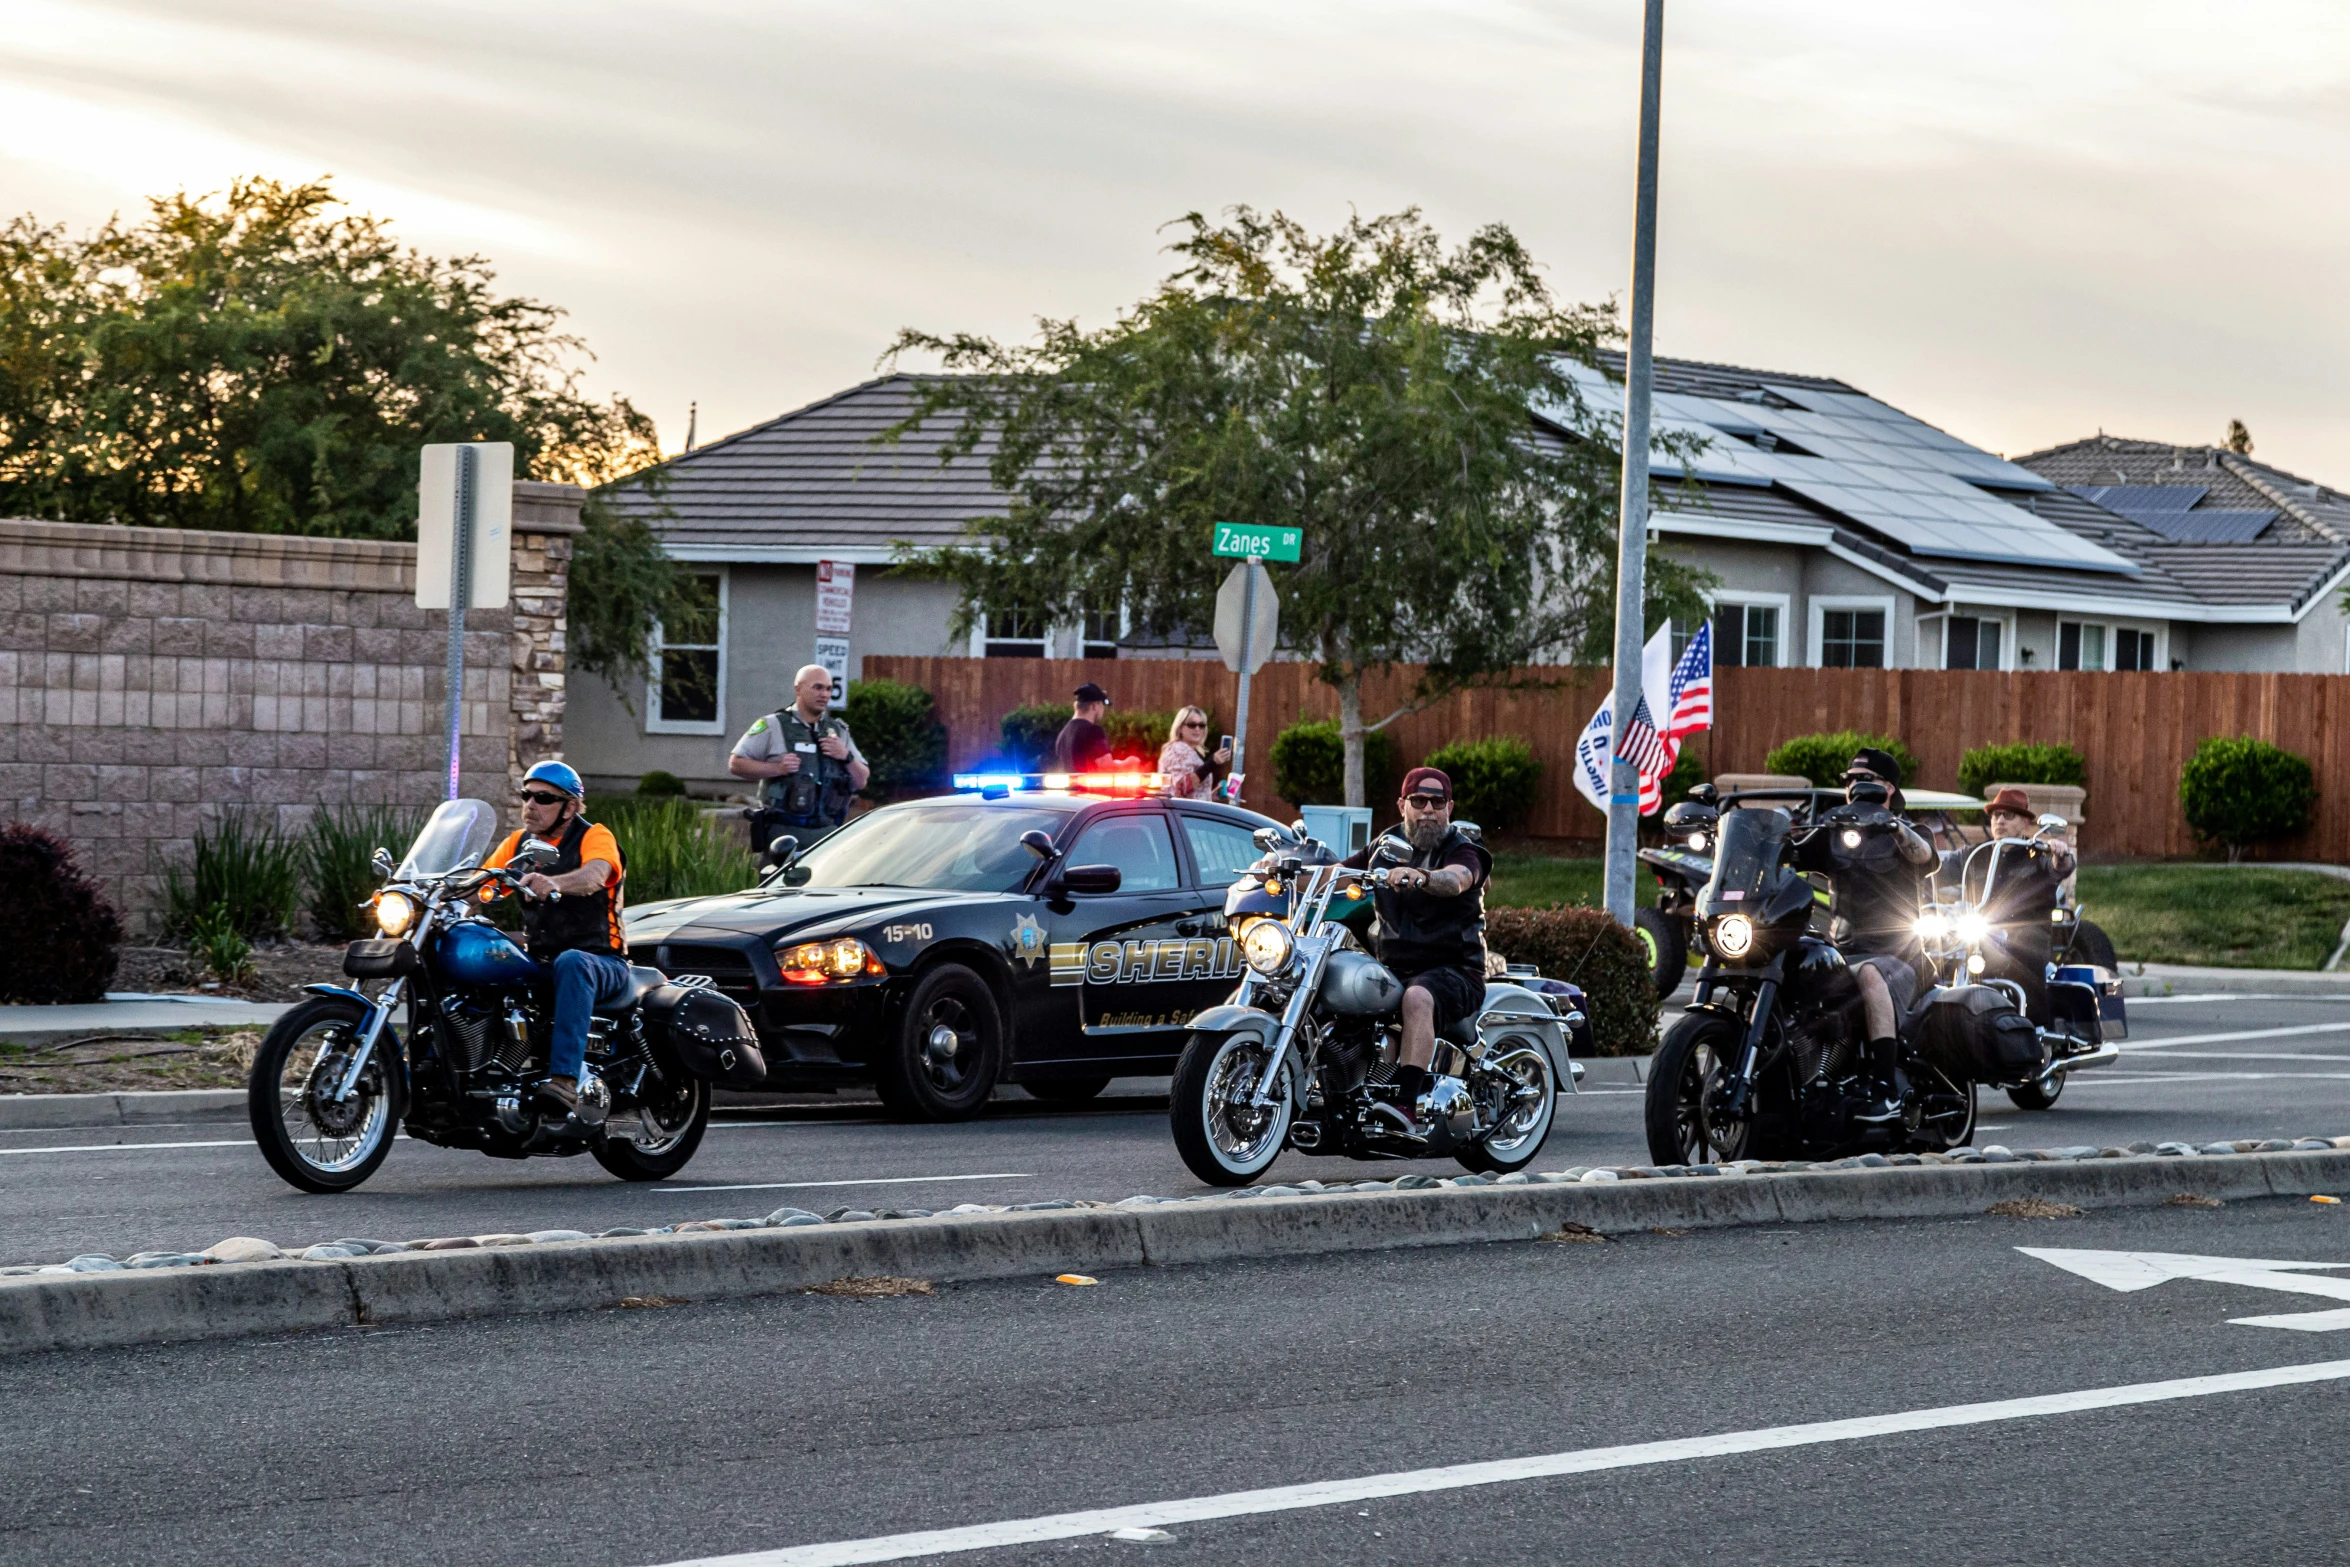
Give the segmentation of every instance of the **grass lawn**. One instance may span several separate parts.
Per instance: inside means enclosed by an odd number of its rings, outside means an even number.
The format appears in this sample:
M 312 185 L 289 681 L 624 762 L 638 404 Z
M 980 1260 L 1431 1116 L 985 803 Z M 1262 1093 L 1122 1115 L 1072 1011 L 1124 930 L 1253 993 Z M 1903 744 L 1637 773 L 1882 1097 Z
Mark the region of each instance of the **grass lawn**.
M 2122 961 L 2196 965 L 2315 970 L 2326 961 L 2350 916 L 2350 882 L 2312 873 L 2249 866 L 2139 865 L 2082 867 L 2076 885 L 2085 916 L 2108 932 Z
M 1486 901 L 1492 907 L 1537 907 L 1564 903 L 1598 907 L 1603 899 L 1603 863 L 1597 859 L 1558 858 L 1529 852 L 1496 853 Z M 1641 891 L 1643 902 L 1654 892 L 1649 878 L 1643 874 Z

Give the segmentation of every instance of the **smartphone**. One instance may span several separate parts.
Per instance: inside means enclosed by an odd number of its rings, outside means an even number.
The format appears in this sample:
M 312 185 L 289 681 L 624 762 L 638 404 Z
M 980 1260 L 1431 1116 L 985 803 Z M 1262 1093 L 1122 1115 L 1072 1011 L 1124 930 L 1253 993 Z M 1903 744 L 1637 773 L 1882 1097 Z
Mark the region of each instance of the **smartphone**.
M 1230 734 L 1225 734 L 1220 737 L 1218 750 L 1224 752 L 1230 752 L 1234 745 L 1234 737 Z

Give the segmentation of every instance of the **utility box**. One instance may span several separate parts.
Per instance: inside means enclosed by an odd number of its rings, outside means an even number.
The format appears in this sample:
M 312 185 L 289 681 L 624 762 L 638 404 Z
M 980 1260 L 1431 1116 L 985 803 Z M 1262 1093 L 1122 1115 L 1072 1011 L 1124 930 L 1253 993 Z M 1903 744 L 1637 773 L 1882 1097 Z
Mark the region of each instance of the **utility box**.
M 1309 805 L 1299 809 L 1311 837 L 1333 848 L 1343 857 L 1366 847 L 1370 836 L 1372 813 L 1368 807 Z

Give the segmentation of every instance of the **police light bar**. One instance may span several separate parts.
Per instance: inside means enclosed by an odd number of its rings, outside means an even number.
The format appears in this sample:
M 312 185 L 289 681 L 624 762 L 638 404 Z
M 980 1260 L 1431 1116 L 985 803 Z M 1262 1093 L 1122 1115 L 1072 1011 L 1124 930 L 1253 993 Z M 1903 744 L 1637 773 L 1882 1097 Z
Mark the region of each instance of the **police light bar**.
M 953 786 L 957 791 L 974 790 L 984 793 L 1054 791 L 1121 795 L 1154 793 L 1164 790 L 1167 775 L 1158 772 L 1122 771 L 1115 772 L 1061 773 L 974 773 L 953 775 Z

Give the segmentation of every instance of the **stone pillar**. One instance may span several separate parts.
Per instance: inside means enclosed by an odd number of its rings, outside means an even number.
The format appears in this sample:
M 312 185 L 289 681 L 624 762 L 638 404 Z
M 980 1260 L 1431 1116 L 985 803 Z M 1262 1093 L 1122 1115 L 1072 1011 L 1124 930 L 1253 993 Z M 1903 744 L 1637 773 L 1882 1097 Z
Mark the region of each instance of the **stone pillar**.
M 509 781 L 518 787 L 522 774 L 539 761 L 562 757 L 566 672 L 566 604 L 574 538 L 583 531 L 580 516 L 587 491 L 576 485 L 520 480 L 514 483 L 508 746 Z

